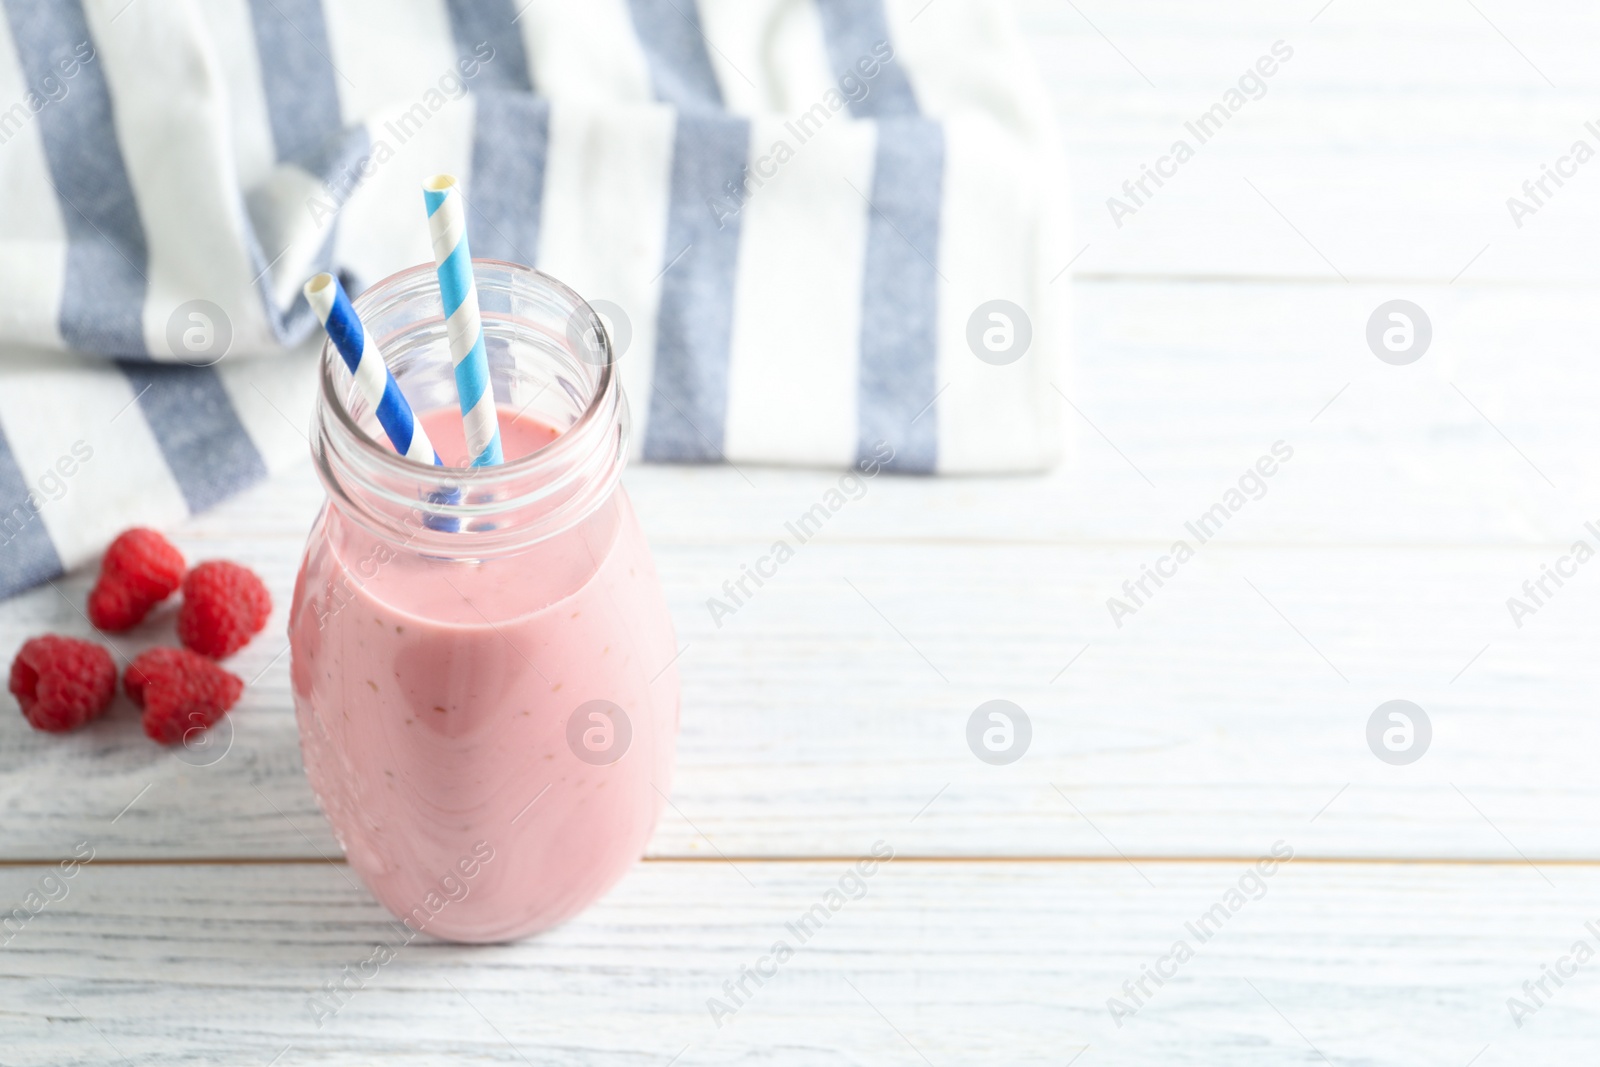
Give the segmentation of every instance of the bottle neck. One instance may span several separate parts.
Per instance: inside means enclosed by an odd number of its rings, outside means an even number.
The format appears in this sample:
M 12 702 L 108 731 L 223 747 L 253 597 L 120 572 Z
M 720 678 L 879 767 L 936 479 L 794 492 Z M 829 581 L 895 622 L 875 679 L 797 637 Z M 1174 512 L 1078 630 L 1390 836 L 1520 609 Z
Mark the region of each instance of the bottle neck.
M 554 441 L 532 453 L 492 467 L 440 467 L 407 460 L 389 447 L 376 418 L 332 344 L 324 344 L 312 444 L 313 459 L 335 510 L 379 539 L 437 558 L 471 560 L 513 553 L 572 529 L 612 498 L 627 456 L 628 415 L 609 340 L 598 317 L 572 290 L 536 270 L 482 259 L 474 265 L 494 391 L 502 407 L 559 431 Z M 417 266 L 376 284 L 354 302 L 355 310 L 418 414 L 456 405 L 453 371 L 438 290 L 432 266 Z

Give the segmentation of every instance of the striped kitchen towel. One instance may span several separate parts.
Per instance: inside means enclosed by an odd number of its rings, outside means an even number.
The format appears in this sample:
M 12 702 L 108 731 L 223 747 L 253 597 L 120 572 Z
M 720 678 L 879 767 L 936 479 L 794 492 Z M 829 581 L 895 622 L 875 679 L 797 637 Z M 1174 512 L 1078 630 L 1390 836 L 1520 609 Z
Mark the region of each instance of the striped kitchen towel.
M 101 0 L 0 0 L 0 518 L 0 595 L 9 595 L 90 558 L 128 524 L 169 525 L 304 457 L 317 343 L 301 285 L 315 271 L 336 270 L 352 292 L 431 256 L 418 183 L 441 170 L 463 176 L 475 255 L 530 263 L 573 285 L 612 321 L 642 459 L 845 466 L 889 443 L 895 470 L 944 473 L 1038 469 L 1055 460 L 1060 429 L 1054 381 L 1064 345 L 1065 191 L 1058 139 L 1041 84 L 1006 7 L 984 0 Z

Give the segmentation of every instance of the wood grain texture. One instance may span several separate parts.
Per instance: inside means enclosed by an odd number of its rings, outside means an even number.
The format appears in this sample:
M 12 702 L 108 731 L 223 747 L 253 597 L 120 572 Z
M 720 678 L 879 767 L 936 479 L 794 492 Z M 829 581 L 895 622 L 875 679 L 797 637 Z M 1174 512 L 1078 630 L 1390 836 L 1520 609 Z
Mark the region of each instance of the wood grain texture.
M 651 854 L 834 855 L 880 820 L 907 822 L 906 850 L 937 855 L 1236 855 L 1256 841 L 1303 827 L 1348 784 L 1303 846 L 1322 855 L 1495 857 L 1527 855 L 1595 857 L 1597 799 L 1589 757 L 1600 737 L 1586 694 L 1595 683 L 1593 591 L 1575 587 L 1517 632 L 1501 601 L 1544 557 L 1540 552 L 1206 546 L 1150 604 L 1116 630 L 1103 603 L 1153 555 L 1144 547 L 811 544 L 719 630 L 703 604 L 748 553 L 744 547 L 662 547 L 659 557 L 679 631 L 685 697 L 678 780 Z M 105 721 L 66 739 L 35 734 L 17 718 L 2 723 L 7 857 L 46 858 L 82 835 L 105 841 L 106 855 L 179 857 L 334 854 L 301 772 L 278 637 L 239 658 L 244 677 L 264 671 L 231 717 L 232 748 L 212 766 L 207 754 L 175 754 L 149 744 L 123 702 Z M 1410 768 L 1383 765 L 1365 747 L 1366 718 L 1380 702 L 1399 697 L 1419 701 L 1435 722 L 1433 748 Z M 1025 759 L 1006 768 L 981 764 L 965 746 L 966 719 L 982 701 L 1012 699 L 1031 715 L 1034 737 Z M 242 543 L 228 552 L 258 565 L 280 599 L 289 591 L 292 562 Z M 49 589 L 25 602 L 55 615 L 43 628 L 74 628 L 60 597 Z
M 1580 1061 L 1600 1037 L 1600 1019 L 1583 969 L 1518 1029 L 1505 1002 L 1589 933 L 1599 876 L 1594 868 L 1553 868 L 1554 887 L 1524 867 L 1280 866 L 1270 878 L 1248 883 L 1239 907 L 1203 942 L 1187 929 L 1246 877 L 1247 864 L 886 863 L 803 942 L 786 928 L 839 885 L 847 860 L 744 865 L 753 887 L 722 863 L 644 863 L 593 910 L 565 927 L 518 945 L 463 948 L 418 938 L 358 987 L 320 1027 L 310 998 L 395 936 L 381 910 L 333 866 L 87 867 L 0 952 L 0 991 L 7 1067 L 130 1064 L 631 1063 L 1063 1064 L 1088 1045 L 1081 1062 L 1181 1065 L 1319 1063 L 1455 1067 Z M 1106 1002 L 1158 961 L 1181 938 L 1195 953 L 1118 1028 Z M 756 965 L 774 974 L 736 1006 L 722 987 Z M 0 871 L 0 900 L 20 899 L 40 876 L 36 870 Z M 761 962 L 782 939 L 796 952 L 780 966 Z M 714 997 L 738 1009 L 716 1026 L 707 1000 Z
M 1600 169 L 1584 164 L 1559 187 L 1548 181 L 1537 212 L 1517 225 L 1506 203 L 1582 140 L 1600 151 L 1600 135 L 1584 127 L 1595 119 L 1593 54 L 1600 32 L 1593 9 L 1569 2 L 1531 6 L 1429 0 L 1403 5 L 1317 0 L 1289 5 L 1258 0 L 1217 9 L 1168 0 L 1121 4 L 1106 0 L 1023 0 L 1021 20 L 1049 87 L 1068 152 L 1076 248 L 1089 245 L 1070 270 L 1081 276 L 1287 277 L 1448 281 L 1457 276 L 1504 283 L 1592 281 L 1598 276 L 1589 238 L 1600 219 Z M 1185 127 L 1212 106 L 1280 40 L 1295 54 L 1204 144 Z M 1139 206 L 1123 189 L 1183 138 L 1196 152 Z M 1118 226 L 1106 204 L 1113 195 L 1138 208 Z M 923 33 L 937 33 L 937 7 L 917 19 Z

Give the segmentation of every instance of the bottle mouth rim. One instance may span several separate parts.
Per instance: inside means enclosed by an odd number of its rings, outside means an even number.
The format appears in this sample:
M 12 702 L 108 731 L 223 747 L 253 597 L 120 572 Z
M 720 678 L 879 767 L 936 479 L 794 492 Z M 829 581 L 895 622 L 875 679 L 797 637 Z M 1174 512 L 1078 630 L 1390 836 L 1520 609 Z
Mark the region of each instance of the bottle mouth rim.
M 549 444 L 501 464 L 481 467 L 436 465 L 411 459 L 395 451 L 376 428 L 366 430 L 348 406 L 360 399 L 352 391 L 353 377 L 331 341 L 324 341 L 311 454 L 331 499 L 355 521 L 379 537 L 398 538 L 447 558 L 476 558 L 533 544 L 562 532 L 592 513 L 614 490 L 627 459 L 628 411 L 617 373 L 615 349 L 601 317 L 577 292 L 557 279 L 526 265 L 496 259 L 473 259 L 480 294 L 511 298 L 511 310 L 483 313 L 486 333 L 536 334 L 555 344 L 542 344 L 554 369 L 542 389 L 564 389 L 578 415 Z M 352 302 L 375 344 L 391 344 L 415 330 L 444 331 L 442 308 L 417 316 L 415 303 L 440 301 L 434 264 L 422 262 L 374 283 Z M 370 328 L 406 311 L 414 313 L 386 337 Z M 435 369 L 453 377 L 449 363 Z
M 324 337 L 320 360 L 320 389 L 325 407 L 364 458 L 388 468 L 395 475 L 421 479 L 444 477 L 460 487 L 484 486 L 502 479 L 535 475 L 541 466 L 558 466 L 577 450 L 589 427 L 598 422 L 614 389 L 617 357 L 607 330 L 594 330 L 603 358 L 594 363 L 600 370 L 582 414 L 552 441 L 530 453 L 491 467 L 458 467 L 445 464 L 436 465 L 410 459 L 375 439 L 357 422 L 347 406 L 348 386 L 343 389 L 335 379 L 339 373 L 351 375 L 331 340 Z M 388 304 L 405 300 L 413 288 L 424 287 L 437 276 L 433 264 L 422 263 L 403 269 L 373 283 L 351 302 L 363 325 L 378 318 L 381 310 Z M 569 323 L 584 315 L 591 324 L 601 325 L 598 315 L 581 295 L 561 281 L 533 267 L 502 260 L 474 257 L 471 263 L 533 277 L 572 305 Z

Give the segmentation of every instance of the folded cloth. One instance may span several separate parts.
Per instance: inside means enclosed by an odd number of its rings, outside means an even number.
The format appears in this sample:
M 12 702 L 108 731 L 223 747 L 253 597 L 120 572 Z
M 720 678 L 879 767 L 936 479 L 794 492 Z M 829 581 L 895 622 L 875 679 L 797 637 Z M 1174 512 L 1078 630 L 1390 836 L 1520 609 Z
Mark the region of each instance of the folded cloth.
M 1042 88 L 1007 8 L 987 0 L 56 0 L 0 0 L 0 462 L 0 597 L 89 559 L 128 524 L 171 524 L 303 457 L 318 347 L 300 285 L 314 271 L 336 270 L 352 292 L 431 256 L 419 182 L 444 170 L 464 179 L 474 255 L 532 264 L 574 286 L 611 322 L 642 459 L 839 466 L 892 451 L 889 469 L 922 473 L 1036 469 L 1054 461 L 1059 435 L 1054 379 L 1064 344 L 1064 185 L 1059 144 Z

